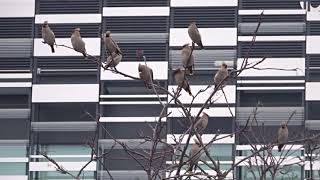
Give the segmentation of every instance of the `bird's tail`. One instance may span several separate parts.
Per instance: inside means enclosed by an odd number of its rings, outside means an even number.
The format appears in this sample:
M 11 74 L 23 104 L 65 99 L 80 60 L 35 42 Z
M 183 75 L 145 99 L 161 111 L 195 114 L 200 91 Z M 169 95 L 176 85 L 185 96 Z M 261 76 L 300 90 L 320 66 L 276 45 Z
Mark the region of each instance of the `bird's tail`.
M 194 165 L 192 165 L 194 164 L 190 165 L 187 171 L 188 172 L 192 172 L 193 171 Z
M 281 152 L 282 148 L 283 148 L 284 144 L 279 144 L 278 147 L 278 152 Z
M 193 75 L 193 66 L 189 66 L 187 67 L 186 68 L 188 76 L 189 75 Z
M 52 53 L 55 53 L 54 45 L 50 45 Z
M 87 54 L 84 52 L 82 53 L 85 58 L 87 58 Z
M 204 49 L 204 47 L 202 43 L 202 41 L 200 41 L 200 42 L 196 44 L 202 49 Z
M 188 92 L 190 96 L 194 96 L 193 95 L 191 91 L 190 85 L 189 84 L 187 88 L 187 92 Z

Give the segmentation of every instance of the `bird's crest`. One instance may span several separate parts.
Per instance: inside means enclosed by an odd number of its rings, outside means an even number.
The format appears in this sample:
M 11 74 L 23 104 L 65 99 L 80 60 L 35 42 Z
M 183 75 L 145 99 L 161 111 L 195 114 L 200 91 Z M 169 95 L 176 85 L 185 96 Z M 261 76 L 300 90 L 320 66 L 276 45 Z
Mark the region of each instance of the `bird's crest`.
M 110 37 L 111 33 L 110 31 L 106 31 L 105 35 L 106 37 Z
M 283 128 L 285 128 L 287 125 L 288 124 L 284 121 L 283 121 L 280 126 Z
M 75 28 L 74 31 L 80 32 L 80 28 Z
M 226 68 L 228 67 L 226 63 L 224 62 L 223 61 L 222 65 L 225 69 Z
M 48 27 L 48 21 L 44 21 L 43 26 L 44 27 Z
M 209 117 L 207 113 L 206 112 L 202 112 L 203 114 L 204 115 L 208 117 Z

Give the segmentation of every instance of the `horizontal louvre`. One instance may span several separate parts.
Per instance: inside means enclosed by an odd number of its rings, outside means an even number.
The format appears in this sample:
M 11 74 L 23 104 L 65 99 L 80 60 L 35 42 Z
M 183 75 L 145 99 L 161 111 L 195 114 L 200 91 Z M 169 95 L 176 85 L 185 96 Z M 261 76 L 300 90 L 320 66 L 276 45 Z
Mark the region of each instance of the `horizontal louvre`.
M 30 57 L 31 55 L 33 39 L 17 38 L 11 38 L 9 39 L 0 39 L 0 57 Z
M 264 92 L 245 91 L 241 91 L 239 95 L 240 99 L 240 103 L 238 104 L 242 107 L 253 107 L 257 105 L 257 102 L 260 102 L 265 107 L 299 107 L 303 106 L 304 96 L 303 98 L 302 92 L 291 92 L 288 90 L 286 90 L 282 92 L 276 91 L 268 90 Z
M 149 178 L 144 170 L 123 170 L 119 171 L 119 170 L 112 171 L 108 170 L 111 175 L 112 175 L 112 179 L 116 179 L 121 180 L 129 179 L 142 180 L 146 180 Z M 97 177 L 98 175 L 98 180 L 111 180 L 111 179 L 107 171 L 99 171 Z M 156 180 L 160 179 L 157 177 L 156 177 Z
M 96 64 L 91 61 L 87 60 L 83 60 L 83 57 L 44 57 L 42 58 L 36 58 L 37 68 L 40 68 L 45 70 L 48 69 L 71 69 L 97 69 Z
M 0 109 L 0 118 L 13 119 L 28 118 L 30 115 L 30 109 Z
M 101 112 L 103 117 L 129 117 L 127 118 L 134 117 L 139 117 L 143 116 L 150 117 L 155 117 L 159 116 L 162 109 L 162 105 L 158 104 L 149 104 L 141 105 L 133 104 L 131 105 L 103 105 L 102 108 L 102 112 Z M 144 109 L 143 110 L 143 111 L 140 110 Z M 134 122 L 133 125 L 135 125 Z
M 81 30 L 81 36 L 84 37 L 99 37 L 101 36 L 100 32 L 100 25 L 98 24 L 49 24 L 50 27 L 54 33 L 56 38 L 62 38 L 71 37 L 72 32 L 74 28 L 79 27 Z M 41 33 L 41 29 L 42 25 L 40 24 L 35 26 L 36 36 L 36 38 L 40 38 L 42 37 Z
M 34 138 L 34 144 L 82 144 L 84 143 L 86 139 L 90 139 L 94 138 L 95 132 L 96 131 L 90 131 L 72 132 L 64 131 L 54 132 L 50 131 L 52 132 L 40 132 L 34 133 L 32 134 L 37 135 L 38 138 Z
M 1 124 L 0 129 L 0 139 L 29 139 L 29 134 L 28 136 L 29 128 L 30 119 L 25 119 L 3 118 L 5 119 L 1 119 L 2 126 Z
M 307 60 L 309 67 L 316 67 L 320 68 L 320 55 L 307 55 Z
M 55 132 L 62 131 L 94 131 L 96 128 L 96 122 L 32 122 L 31 124 L 33 132 L 34 131 L 57 131 Z
M 320 129 L 320 122 L 318 121 L 314 121 L 310 120 L 312 121 L 306 121 L 306 128 L 309 130 L 315 130 L 319 131 Z
M 127 80 L 118 81 L 112 80 L 105 83 L 103 83 L 102 88 L 103 93 L 102 91 L 100 94 L 120 95 L 135 95 L 137 96 L 154 94 L 154 92 L 152 89 L 151 91 L 144 86 L 143 82 L 131 81 L 132 80 L 125 81 Z M 157 90 L 158 94 L 165 94 L 165 92 L 160 91 L 162 90 Z M 162 87 L 166 85 L 162 82 L 159 83 Z M 129 92 L 128 90 L 128 86 L 129 87 L 131 88 Z
M 63 122 L 66 121 L 92 121 L 91 117 L 85 115 L 86 113 L 87 112 L 93 116 L 96 116 L 96 104 L 94 103 L 47 103 L 49 104 L 45 104 L 35 105 L 37 106 L 35 110 L 38 112 L 39 121 L 54 122 L 59 121 Z M 57 114 L 62 115 L 57 118 L 56 117 Z M 64 113 L 67 112 L 69 113 Z
M 309 21 L 308 24 L 308 35 L 320 35 L 320 22 L 318 21 Z
M 166 43 L 168 40 L 168 33 L 115 33 L 117 34 L 112 33 L 112 39 L 118 43 L 134 43 L 132 44 L 139 43 Z
M 250 57 L 304 57 L 305 51 L 305 42 L 255 42 L 250 52 Z M 246 55 L 250 47 L 251 42 L 239 42 L 240 50 L 239 57 L 242 57 Z
M 221 7 L 217 8 L 211 7 L 205 7 L 203 8 L 173 8 L 171 13 L 173 13 L 173 27 L 176 28 L 183 28 L 188 27 L 189 24 L 194 21 L 196 22 L 198 27 L 201 28 L 213 28 L 224 27 L 222 28 L 231 27 L 236 27 L 236 8 L 226 7 Z
M 152 145 L 151 141 L 147 142 L 146 143 L 144 139 L 119 139 L 120 142 L 126 144 L 127 147 L 131 149 L 149 149 Z M 123 147 L 119 144 L 115 144 L 117 145 L 113 146 L 114 142 L 114 140 L 110 139 L 99 139 L 98 144 L 99 142 L 99 148 L 106 149 L 112 149 L 110 148 L 117 149 L 123 149 Z M 163 146 L 163 144 L 159 144 L 157 147 L 157 149 L 162 148 Z
M 168 32 L 168 27 L 167 29 L 168 23 L 168 17 L 106 17 L 105 16 L 104 21 L 106 24 L 106 29 L 111 31 L 115 33 L 148 33 L 146 32 L 155 33 L 161 33 Z
M 269 22 L 305 22 L 305 15 L 263 15 L 261 19 L 262 23 Z M 257 23 L 259 20 L 260 19 L 260 15 L 243 15 L 239 16 L 239 22 L 253 22 Z
M 220 133 L 225 134 L 232 133 L 232 129 L 233 119 L 230 117 L 210 117 L 206 128 L 203 132 L 203 134 L 211 134 L 219 132 Z M 167 121 L 170 126 L 171 129 L 168 132 L 168 134 L 183 134 L 189 128 L 189 124 L 187 123 L 186 122 L 187 119 L 185 117 L 181 118 L 173 117 L 175 118 L 169 118 L 169 120 Z
M 37 13 L 44 14 L 54 14 L 61 13 L 59 14 L 66 13 L 75 13 L 75 12 L 80 14 L 83 13 L 99 13 L 100 11 L 100 1 L 98 0 L 49 0 L 39 0 L 38 3 Z
M 277 22 L 273 23 L 272 22 L 268 23 L 261 23 L 257 35 L 299 35 L 304 34 L 305 30 L 305 23 L 299 23 L 301 22 L 293 23 Z M 238 28 L 239 34 L 242 35 L 253 35 L 257 27 L 258 23 L 239 23 Z
M 117 137 L 117 139 L 138 139 L 142 137 L 138 133 L 141 132 L 145 135 L 149 136 L 153 134 L 153 131 L 151 127 L 155 127 L 156 126 L 156 122 L 126 122 L 122 123 L 114 122 L 110 122 L 105 125 L 106 130 L 111 133 L 113 137 Z M 166 135 L 166 123 L 162 122 L 161 125 L 163 128 L 160 134 L 160 138 L 164 139 Z M 112 139 L 109 135 L 105 134 L 106 138 L 108 139 Z
M 31 63 L 31 59 L 29 58 L 16 58 L 10 57 L 12 58 L 0 58 L 0 71 L 3 70 L 31 70 L 30 68 Z M 14 54 L 11 55 L 14 56 Z
M 236 57 L 236 50 L 202 50 L 200 51 L 194 51 L 193 54 L 195 58 L 195 70 L 207 70 L 217 68 L 221 66 L 222 61 L 232 61 L 232 64 Z M 181 58 L 181 50 L 171 50 L 170 53 L 170 60 L 171 68 L 173 69 L 180 68 L 182 67 Z
M 0 18 L 0 38 L 30 38 L 32 37 L 32 33 L 33 19 L 31 18 Z
M 134 61 L 139 60 L 136 54 L 136 50 L 138 49 L 142 49 L 144 51 L 144 55 L 147 57 L 147 61 L 166 61 L 166 50 L 167 44 L 163 43 L 140 43 L 142 44 L 135 43 L 137 44 L 129 43 L 118 43 L 119 47 L 120 47 L 122 52 L 123 52 L 123 57 L 122 61 Z
M 292 125 L 300 125 L 303 123 L 304 119 L 304 107 L 259 107 L 257 111 L 256 117 L 258 122 L 260 126 L 264 123 L 264 125 L 270 126 L 271 125 L 280 125 L 282 121 L 287 121 L 290 116 L 292 112 L 296 111 L 295 115 L 291 119 L 289 124 Z M 245 125 L 249 116 L 253 113 L 255 107 L 238 107 L 237 110 L 236 114 L 237 120 L 241 125 Z M 251 125 L 256 126 L 256 122 L 250 122 Z
M 104 6 L 111 7 L 151 7 L 168 6 L 169 4 L 169 0 L 104 0 Z
M 243 0 L 239 1 L 239 7 L 243 9 L 301 9 L 300 2 L 301 1 L 289 0 Z

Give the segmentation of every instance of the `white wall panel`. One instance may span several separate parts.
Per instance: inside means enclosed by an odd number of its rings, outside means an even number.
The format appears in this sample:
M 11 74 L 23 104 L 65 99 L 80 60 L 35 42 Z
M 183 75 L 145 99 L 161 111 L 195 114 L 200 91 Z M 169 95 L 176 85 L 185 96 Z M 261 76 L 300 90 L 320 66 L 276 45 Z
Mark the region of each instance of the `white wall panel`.
M 230 111 L 228 107 L 210 107 L 209 109 L 205 109 L 202 111 L 206 113 L 210 116 L 208 117 L 232 117 L 232 114 L 229 112 L 231 111 L 235 116 L 235 107 L 231 107 L 230 109 Z M 181 108 L 168 108 L 168 113 L 172 113 L 168 116 L 171 117 L 182 117 L 181 110 Z M 201 108 L 195 107 L 194 106 L 191 110 L 191 114 L 192 116 L 196 116 L 198 113 L 200 109 Z
M 292 165 L 303 164 L 303 161 L 298 157 L 294 156 L 289 156 L 283 153 L 281 157 L 280 156 L 276 156 L 267 160 L 268 164 L 270 164 L 272 163 L 271 160 L 272 159 L 276 162 L 281 162 L 281 165 L 288 165 L 286 166 Z M 262 165 L 264 163 L 263 160 L 262 160 L 258 158 L 253 157 L 250 159 L 251 161 L 251 165 Z M 248 156 L 236 156 L 235 158 L 235 162 L 237 163 L 243 159 L 247 157 Z M 242 162 L 238 165 L 241 166 L 248 166 L 249 164 L 248 165 L 249 160 L 243 162 Z M 285 159 L 283 160 L 282 160 L 283 158 Z M 290 153 L 288 154 L 290 155 Z M 285 158 L 283 157 L 285 156 Z M 303 160 L 303 157 L 302 158 Z
M 32 83 L 30 82 L 7 82 L 9 83 L 3 82 L 5 83 L 0 83 L 0 87 L 31 87 L 32 85 Z
M 170 8 L 168 7 L 104 7 L 103 10 L 103 16 L 110 17 L 131 16 L 169 16 L 170 14 Z
M 171 7 L 200 7 L 217 6 L 237 6 L 238 4 L 238 0 L 186 0 L 171 0 Z
M 61 102 L 98 102 L 99 100 L 99 84 L 67 84 L 69 85 L 63 84 L 35 84 L 31 87 L 33 88 L 32 93 L 32 102 L 35 103 L 40 103 Z
M 306 45 L 306 53 L 309 54 L 320 54 L 320 48 L 319 44 L 320 40 L 320 36 L 307 36 Z
M 163 80 L 167 80 L 168 76 L 167 74 L 168 70 L 168 62 L 152 62 L 148 61 L 147 64 L 153 71 L 153 75 L 154 79 Z M 139 78 L 139 74 L 138 67 L 139 63 L 142 64 L 144 64 L 144 62 L 121 62 L 121 63 L 117 65 L 117 70 L 125 73 L 134 77 L 135 77 Z M 119 74 L 116 74 L 110 71 L 101 69 L 101 80 L 132 80 L 131 78 L 125 77 Z
M 320 99 L 320 92 L 319 94 L 320 86 L 320 82 L 306 82 L 306 93 L 305 97 L 307 101 L 319 101 Z
M 256 41 L 263 41 L 267 42 L 278 41 L 305 41 L 305 36 L 256 36 Z M 251 42 L 253 38 L 253 36 L 238 36 L 238 41 L 246 41 L 244 42 L 248 41 Z
M 237 28 L 198 28 L 201 35 L 203 46 L 236 46 L 237 44 Z M 170 40 L 169 45 L 172 46 L 181 46 L 185 44 L 186 43 L 191 43 L 192 42 L 188 34 L 188 28 L 187 30 L 188 25 L 186 23 L 186 28 L 171 28 L 170 31 Z
M 35 0 L 0 0 L 0 17 L 34 17 L 35 13 Z
M 223 88 L 223 89 L 226 95 L 228 103 L 235 103 L 236 86 L 232 85 L 228 85 Z M 203 104 L 214 90 L 214 86 L 208 89 L 208 90 L 198 95 L 194 101 L 194 104 Z M 226 103 L 226 101 L 222 92 L 222 91 L 219 90 L 213 97 L 212 100 L 216 104 Z M 187 93 L 183 90 L 182 89 L 180 98 L 178 99 L 183 103 L 189 103 L 192 101 L 192 97 Z M 192 94 L 196 94 L 198 91 L 206 88 L 206 86 L 202 85 L 192 85 L 190 86 Z M 176 90 L 177 88 L 177 86 L 170 86 L 168 87 L 169 91 L 172 91 L 172 88 Z M 170 101 L 172 97 L 168 97 L 168 101 Z M 174 104 L 174 101 L 172 101 L 171 104 Z
M 277 70 L 270 69 L 264 70 L 248 69 L 243 71 L 240 75 L 240 77 L 249 76 L 262 76 L 260 77 L 267 76 L 304 76 L 305 74 L 305 58 L 268 58 L 263 61 L 263 62 L 256 66 L 258 68 L 270 68 L 291 69 L 299 68 L 297 71 Z M 262 59 L 260 58 L 249 58 L 247 63 L 251 63 L 258 62 Z M 243 61 L 243 58 L 239 58 L 237 62 L 237 66 L 239 70 Z
M 306 11 L 302 9 L 287 10 L 283 9 L 277 10 L 268 10 L 270 9 L 265 10 L 259 9 L 261 10 L 239 10 L 239 15 L 259 15 L 263 12 L 264 15 L 283 15 L 300 14 L 306 14 Z
M 159 118 L 160 117 L 100 117 L 99 122 L 157 122 Z M 166 122 L 166 118 L 162 118 L 161 122 Z
M 1 157 L 0 159 L 0 163 L 4 163 L 9 162 L 13 163 L 14 162 L 28 162 L 29 160 L 28 158 L 24 157 Z
M 213 144 L 234 144 L 235 142 L 235 138 L 234 134 L 231 138 L 229 134 L 221 134 L 217 136 L 216 141 L 213 142 Z M 171 144 L 175 144 L 174 138 L 175 139 L 180 139 L 178 138 L 182 137 L 182 134 L 167 134 L 167 143 Z M 216 135 L 214 134 L 203 134 L 201 137 L 203 143 L 206 144 L 210 142 Z M 182 142 L 182 144 L 184 144 L 186 143 L 188 138 L 188 134 L 186 135 L 184 135 Z M 194 144 L 194 137 L 196 140 L 196 136 L 193 136 L 190 141 L 190 144 Z
M 32 77 L 32 73 L 1 73 L 0 75 L 0 79 L 31 79 Z
M 309 11 L 311 12 L 307 12 L 307 21 L 320 21 L 320 15 L 318 11 L 313 12 Z
M 35 15 L 35 24 L 41 24 L 45 21 L 48 21 L 49 24 L 68 23 L 101 23 L 101 14 L 39 14 Z
M 43 39 L 41 38 L 37 38 L 35 39 L 34 40 L 34 56 L 83 56 L 82 54 L 71 49 L 64 47 L 55 47 L 55 53 L 51 53 L 51 47 L 46 44 L 42 43 Z M 100 47 L 101 43 L 100 38 L 86 38 L 82 37 L 86 45 L 86 49 L 88 54 L 95 56 L 100 56 Z M 68 47 L 72 47 L 71 43 L 71 39 L 69 38 L 56 38 L 56 44 L 70 46 Z M 72 33 L 70 29 L 70 36 L 71 38 L 71 33 Z
M 29 171 L 56 171 L 56 167 L 53 163 L 49 162 L 30 162 L 29 165 Z M 62 166 L 68 171 L 78 171 L 88 162 L 57 162 L 58 164 Z M 92 162 L 83 170 L 86 171 L 96 171 L 96 162 Z
M 11 175 L 13 176 L 7 175 L 0 175 L 0 179 L 3 180 L 28 180 L 28 176 L 18 175 Z

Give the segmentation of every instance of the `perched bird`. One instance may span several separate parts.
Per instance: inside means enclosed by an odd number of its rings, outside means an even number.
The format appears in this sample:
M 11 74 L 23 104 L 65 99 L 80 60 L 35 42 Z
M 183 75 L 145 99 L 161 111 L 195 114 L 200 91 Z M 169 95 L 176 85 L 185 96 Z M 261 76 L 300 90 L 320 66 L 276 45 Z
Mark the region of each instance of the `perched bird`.
M 111 32 L 109 31 L 107 31 L 104 36 L 103 38 L 105 46 L 109 54 L 112 54 L 114 52 L 117 54 L 122 54 L 122 53 L 119 47 L 116 42 L 112 39 L 111 34 Z
M 223 62 L 221 66 L 215 75 L 214 78 L 214 85 L 217 86 L 225 79 L 228 75 L 227 65 L 224 63 Z M 221 84 L 221 88 L 223 85 L 224 84 Z
M 204 111 L 203 114 L 197 121 L 196 120 L 195 126 L 194 126 L 196 130 L 200 135 L 203 134 L 204 131 L 208 124 L 208 117 L 209 119 L 208 113 L 207 115 Z
M 75 51 L 82 53 L 84 57 L 88 56 L 86 54 L 85 42 L 82 39 L 80 33 L 80 28 L 75 28 L 71 36 L 71 42 L 73 47 Z
M 181 53 L 182 58 L 181 60 L 184 67 L 185 69 L 186 67 L 187 72 L 185 72 L 189 75 L 192 75 L 193 73 L 194 59 L 194 55 L 193 57 L 191 46 L 190 48 L 189 44 L 184 44 Z
M 195 171 L 199 160 L 201 156 L 201 145 L 197 139 L 194 139 L 195 143 L 196 144 L 192 144 L 190 153 L 189 154 L 190 160 L 189 164 L 189 168 L 188 171 L 191 172 L 192 172 L 194 168 Z
M 113 51 L 112 55 L 111 55 L 107 57 L 106 68 L 110 67 L 114 68 L 120 63 L 122 59 L 122 55 L 121 54 L 117 54 L 114 52 Z
M 44 43 L 48 44 L 51 48 L 52 53 L 56 52 L 55 51 L 54 47 L 55 41 L 55 36 L 53 32 L 50 28 L 47 21 L 44 21 L 43 25 L 42 26 L 42 37 L 44 41 Z
M 204 49 L 204 47 L 202 43 L 201 36 L 195 22 L 192 22 L 188 27 L 188 32 L 189 36 L 193 42 L 197 44 L 201 49 Z
M 179 68 L 180 69 L 176 69 L 173 73 L 175 81 L 178 85 L 178 87 L 182 88 L 187 92 L 188 92 L 191 97 L 192 95 L 189 83 L 186 77 L 185 76 L 184 72 Z
M 145 85 L 148 89 L 152 89 L 153 79 L 153 73 L 152 69 L 147 66 L 148 65 L 143 65 L 139 64 L 138 69 L 140 78 L 143 80 Z
M 278 131 L 277 144 L 278 142 L 278 152 L 282 152 L 281 151 L 285 143 L 287 142 L 288 138 L 288 132 L 289 134 L 287 125 L 284 121 L 282 124 L 281 122 L 281 126 Z

